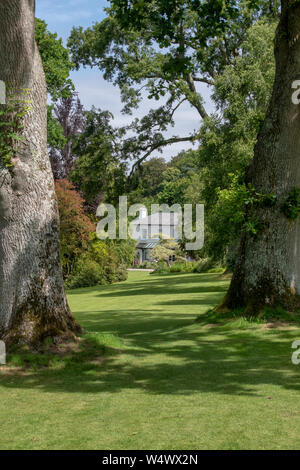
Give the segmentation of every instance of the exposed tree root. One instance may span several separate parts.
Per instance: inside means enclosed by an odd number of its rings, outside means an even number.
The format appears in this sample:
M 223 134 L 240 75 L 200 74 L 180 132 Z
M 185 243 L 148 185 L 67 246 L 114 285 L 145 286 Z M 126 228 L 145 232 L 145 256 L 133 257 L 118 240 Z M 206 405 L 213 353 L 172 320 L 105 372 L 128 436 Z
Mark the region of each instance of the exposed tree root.
M 82 328 L 76 321 L 67 306 L 67 311 L 61 312 L 55 311 L 43 316 L 43 312 L 39 315 L 35 312 L 20 309 L 11 326 L 7 332 L 2 332 L 1 338 L 8 346 L 11 345 L 25 344 L 35 348 L 49 338 L 55 344 L 76 340 L 76 335 L 82 333 Z

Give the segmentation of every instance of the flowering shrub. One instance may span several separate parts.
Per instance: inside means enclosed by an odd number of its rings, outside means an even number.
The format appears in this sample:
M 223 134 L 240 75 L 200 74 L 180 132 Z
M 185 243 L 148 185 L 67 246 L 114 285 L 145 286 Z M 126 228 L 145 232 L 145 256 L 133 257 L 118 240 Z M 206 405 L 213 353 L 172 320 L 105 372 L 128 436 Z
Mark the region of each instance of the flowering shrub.
M 60 217 L 61 260 L 65 282 L 68 288 L 73 288 L 86 287 L 122 281 L 127 279 L 127 266 L 132 264 L 135 248 L 135 242 L 123 240 L 118 241 L 114 240 L 99 240 L 95 232 L 95 225 L 84 212 L 84 200 L 69 181 L 65 180 L 58 180 L 56 183 L 56 191 L 58 202 Z

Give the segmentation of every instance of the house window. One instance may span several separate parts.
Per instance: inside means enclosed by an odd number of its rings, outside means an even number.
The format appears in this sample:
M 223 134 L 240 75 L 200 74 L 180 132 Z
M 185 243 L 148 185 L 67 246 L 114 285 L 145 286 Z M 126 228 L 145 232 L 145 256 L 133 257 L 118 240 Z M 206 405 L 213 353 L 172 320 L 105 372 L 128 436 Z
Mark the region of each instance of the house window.
M 143 238 L 147 238 L 147 229 L 143 229 L 142 232 L 142 236 Z

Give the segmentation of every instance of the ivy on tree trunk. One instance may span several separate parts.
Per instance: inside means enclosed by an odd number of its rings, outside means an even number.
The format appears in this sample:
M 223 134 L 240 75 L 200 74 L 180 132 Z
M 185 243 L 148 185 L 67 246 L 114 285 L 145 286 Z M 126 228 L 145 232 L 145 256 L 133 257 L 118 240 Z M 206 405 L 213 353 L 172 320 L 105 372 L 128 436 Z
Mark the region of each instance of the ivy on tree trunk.
M 288 218 L 282 209 L 293 189 L 300 187 L 300 105 L 293 103 L 292 96 L 295 91 L 293 87 L 294 82 L 300 79 L 300 1 L 282 0 L 280 22 L 276 32 L 275 43 L 276 74 L 272 95 L 265 120 L 258 137 L 253 160 L 247 172 L 247 183 L 257 191 L 276 195 L 276 203 L 268 207 L 258 205 L 249 209 L 247 216 L 248 221 L 254 221 L 261 227 L 255 237 L 246 232 L 242 236 L 238 257 L 229 291 L 221 307 L 233 308 L 238 307 L 246 307 L 245 314 L 256 315 L 266 306 L 282 305 L 288 309 L 294 309 L 300 306 L 300 218 L 293 219 Z

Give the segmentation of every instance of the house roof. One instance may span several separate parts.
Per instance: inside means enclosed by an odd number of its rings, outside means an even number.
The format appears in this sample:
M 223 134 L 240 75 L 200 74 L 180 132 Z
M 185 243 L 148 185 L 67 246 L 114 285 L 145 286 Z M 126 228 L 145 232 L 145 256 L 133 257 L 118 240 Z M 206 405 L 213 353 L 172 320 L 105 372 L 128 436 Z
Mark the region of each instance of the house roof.
M 140 217 L 133 220 L 132 223 L 138 225 L 138 224 L 143 225 L 158 225 L 173 226 L 171 225 L 177 226 L 179 221 L 179 214 L 176 212 L 157 212 L 155 213 L 145 217 Z
M 152 238 L 154 239 L 142 239 L 138 240 L 138 242 L 136 246 L 136 248 L 151 249 L 158 245 L 160 241 L 160 239 L 156 239 Z

